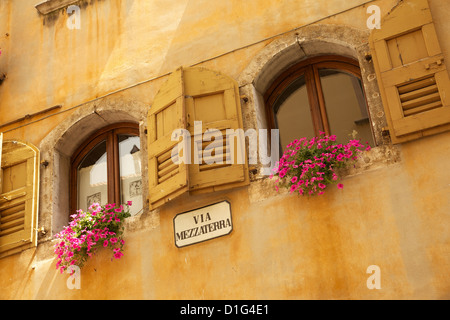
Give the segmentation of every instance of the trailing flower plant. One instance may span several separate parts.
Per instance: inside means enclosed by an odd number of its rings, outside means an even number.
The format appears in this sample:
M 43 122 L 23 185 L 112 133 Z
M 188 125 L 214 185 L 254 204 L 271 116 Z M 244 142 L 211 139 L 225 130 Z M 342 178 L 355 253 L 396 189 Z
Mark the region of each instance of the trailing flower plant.
M 129 207 L 132 203 L 129 200 L 125 206 L 122 205 L 108 204 L 101 206 L 97 203 L 92 204 L 87 211 L 77 210 L 77 214 L 71 215 L 72 220 L 62 231 L 54 236 L 58 240 L 54 247 L 54 251 L 57 256 L 56 268 L 62 273 L 71 265 L 75 265 L 81 268 L 90 256 L 91 257 L 101 247 L 110 248 L 113 252 L 113 256 L 116 260 L 123 256 L 122 250 L 124 243 L 122 236 L 124 228 L 123 223 L 124 219 L 130 216 Z
M 277 191 L 279 190 L 279 186 L 288 188 L 290 193 L 298 193 L 301 195 L 308 195 L 323 194 L 328 185 L 337 183 L 339 189 L 343 189 L 343 184 L 338 182 L 339 178 L 336 169 L 346 167 L 357 159 L 360 153 L 365 150 L 369 152 L 370 148 L 369 144 L 364 145 L 358 140 L 351 140 L 346 144 L 337 144 L 335 135 L 327 136 L 322 131 L 318 137 L 314 137 L 309 140 L 306 138 L 297 139 L 288 144 L 279 162 L 275 165 L 273 177 L 279 178 L 275 182 Z

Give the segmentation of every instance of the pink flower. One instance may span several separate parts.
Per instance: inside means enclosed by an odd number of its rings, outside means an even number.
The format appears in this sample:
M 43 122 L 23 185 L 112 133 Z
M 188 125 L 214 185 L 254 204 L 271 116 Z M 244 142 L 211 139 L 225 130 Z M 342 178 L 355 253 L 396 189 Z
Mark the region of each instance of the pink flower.
M 118 239 L 114 237 L 110 239 L 110 242 L 114 244 L 118 241 Z
M 124 254 L 120 252 L 120 248 L 115 248 L 114 251 L 114 257 L 117 259 L 121 258 L 123 255 Z
M 337 185 L 338 189 L 343 189 L 343 184 L 342 183 L 338 183 Z
M 105 240 L 103 244 L 103 247 L 107 247 L 108 245 L 108 240 Z
M 120 259 L 123 255 L 123 253 L 119 252 L 118 252 L 114 254 L 114 256 L 116 259 Z
M 291 183 L 293 183 L 297 182 L 298 178 L 299 177 L 295 176 L 291 178 Z
M 290 189 L 290 193 L 294 192 L 297 188 L 297 184 L 296 186 L 295 184 L 291 186 Z
M 130 206 L 132 205 L 132 201 L 127 201 L 127 205 Z

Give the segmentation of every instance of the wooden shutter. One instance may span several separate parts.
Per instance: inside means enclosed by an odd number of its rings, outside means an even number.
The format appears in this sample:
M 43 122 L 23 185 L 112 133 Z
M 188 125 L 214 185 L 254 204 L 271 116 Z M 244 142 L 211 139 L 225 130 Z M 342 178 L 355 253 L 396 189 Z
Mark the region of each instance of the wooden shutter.
M 148 116 L 148 128 L 149 178 L 149 198 L 151 208 L 156 208 L 168 201 L 186 192 L 204 192 L 220 190 L 249 184 L 247 157 L 245 155 L 245 144 L 238 140 L 239 131 L 243 134 L 241 110 L 237 83 L 232 79 L 219 73 L 203 68 L 179 68 L 172 74 L 156 95 Z M 183 137 L 183 145 L 177 141 L 172 141 L 172 132 L 178 129 L 182 129 L 189 135 L 190 139 Z M 222 139 L 208 141 L 210 135 L 207 130 L 215 130 L 216 136 Z M 195 123 L 201 121 L 202 129 L 197 136 Z M 176 155 L 174 159 L 185 158 L 181 163 L 174 163 L 171 154 Z M 205 150 L 210 153 L 208 157 L 202 157 Z M 201 154 L 202 161 L 197 161 L 197 154 Z M 233 137 L 234 143 L 228 143 Z M 177 149 L 182 145 L 182 152 Z
M 1 165 L 2 177 L 0 195 L 0 257 L 23 250 L 36 245 L 37 243 L 37 231 L 39 182 L 39 152 L 37 148 L 31 145 L 16 141 L 3 141 Z
M 175 129 L 186 129 L 185 112 L 185 104 L 183 82 L 183 69 L 181 68 L 170 75 L 166 83 L 164 83 L 155 97 L 153 104 L 149 110 L 147 132 L 148 130 L 148 147 L 149 161 L 148 165 L 149 179 L 149 199 L 151 208 L 155 208 L 188 190 L 188 170 L 186 162 L 175 163 L 172 160 L 172 150 L 177 160 L 182 154 L 178 155 L 178 141 L 172 141 L 172 134 Z
M 403 2 L 381 21 L 381 29 L 374 29 L 371 34 L 370 41 L 372 55 L 391 136 L 393 144 L 403 142 L 450 129 L 450 84 L 448 72 L 438 40 L 427 0 L 409 0 Z
M 203 192 L 221 190 L 242 185 L 248 184 L 248 166 L 245 154 L 245 142 L 237 139 L 243 136 L 243 128 L 238 86 L 234 80 L 222 74 L 200 67 L 186 68 L 184 74 L 185 86 L 186 106 L 188 121 L 188 129 L 191 135 L 192 160 L 189 167 L 190 183 L 190 190 Z M 201 138 L 195 130 L 195 122 L 201 123 Z M 195 161 L 196 153 L 201 154 L 202 161 Z

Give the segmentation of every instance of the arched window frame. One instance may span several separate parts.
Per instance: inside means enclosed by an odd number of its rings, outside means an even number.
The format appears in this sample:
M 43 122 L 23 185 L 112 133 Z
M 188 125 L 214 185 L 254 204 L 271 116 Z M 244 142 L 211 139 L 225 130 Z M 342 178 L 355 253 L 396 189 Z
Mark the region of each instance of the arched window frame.
M 337 55 L 327 55 L 308 58 L 292 66 L 278 76 L 268 89 L 264 95 L 264 99 L 268 126 L 271 129 L 277 129 L 274 112 L 274 105 L 278 98 L 291 83 L 302 75 L 305 75 L 308 96 L 315 135 L 318 136 L 320 131 L 324 132 L 328 135 L 331 135 L 329 123 L 327 117 L 326 108 L 319 75 L 319 69 L 337 69 L 351 74 L 357 77 L 362 81 L 360 66 L 357 60 Z M 364 85 L 362 89 L 367 107 L 367 98 L 364 89 Z M 367 111 L 369 118 L 369 122 L 371 123 L 368 107 Z M 371 126 L 372 135 L 373 137 L 373 130 Z
M 70 214 L 73 214 L 77 209 L 77 193 L 78 191 L 77 168 L 88 152 L 98 145 L 101 141 L 106 140 L 107 146 L 107 174 L 108 196 L 108 203 L 120 203 L 120 169 L 119 162 L 118 141 L 117 136 L 120 134 L 127 134 L 139 136 L 139 124 L 128 122 L 122 122 L 107 126 L 97 131 L 82 143 L 74 153 L 71 159 L 70 178 Z

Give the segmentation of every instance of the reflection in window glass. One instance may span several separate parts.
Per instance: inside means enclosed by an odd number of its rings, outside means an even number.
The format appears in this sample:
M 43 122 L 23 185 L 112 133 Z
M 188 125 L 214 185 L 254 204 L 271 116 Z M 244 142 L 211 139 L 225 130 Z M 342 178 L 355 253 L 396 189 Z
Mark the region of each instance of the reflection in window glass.
M 142 184 L 140 152 L 140 141 L 139 137 L 131 135 L 118 135 L 119 147 L 120 180 L 120 191 L 121 203 L 124 204 L 131 200 L 133 204 L 130 208 L 132 215 L 136 214 L 143 208 L 142 195 Z
M 95 202 L 99 203 L 103 205 L 107 203 L 108 192 L 107 185 L 107 163 L 106 140 L 105 140 L 96 145 L 83 159 L 77 169 L 77 177 L 78 185 L 77 200 L 78 208 L 86 211 L 91 204 Z
M 305 76 L 301 76 L 290 85 L 284 91 L 277 100 L 274 105 L 274 110 L 276 126 L 279 130 L 281 147 L 283 152 L 287 144 L 294 140 L 304 137 L 310 138 L 314 136 L 314 130 L 310 110 L 308 97 L 305 80 Z
M 325 103 L 327 115 L 331 133 L 337 136 L 339 142 L 345 143 L 350 139 L 360 139 L 362 143 L 369 142 L 369 145 L 374 146 L 369 120 L 366 103 L 360 79 L 350 74 L 341 71 L 330 69 L 320 69 L 319 72 L 323 95 Z

